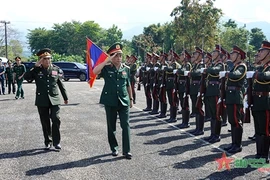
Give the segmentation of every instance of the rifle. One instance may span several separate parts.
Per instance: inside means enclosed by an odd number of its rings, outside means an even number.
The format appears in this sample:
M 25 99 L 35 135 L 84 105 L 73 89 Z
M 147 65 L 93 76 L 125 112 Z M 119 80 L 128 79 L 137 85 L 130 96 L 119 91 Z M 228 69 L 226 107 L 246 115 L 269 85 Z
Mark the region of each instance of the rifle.
M 224 102 L 225 96 L 225 85 L 226 77 L 222 77 L 221 79 L 220 86 L 220 100 L 217 104 L 217 118 L 218 118 L 217 120 L 221 121 L 221 116 L 223 116 L 224 112 L 224 111 L 226 108 L 226 106 Z
M 251 116 L 250 110 L 252 103 L 253 105 L 252 90 L 252 78 L 248 78 L 248 82 L 247 95 L 247 105 L 249 106 L 245 107 L 245 110 L 243 123 L 250 123 L 251 121 L 250 122 Z
M 202 93 L 203 95 L 206 91 L 206 89 L 205 82 L 207 73 L 206 75 L 206 73 L 202 73 L 202 74 L 200 82 L 200 87 L 199 91 L 200 93 L 198 97 L 197 96 L 196 106 L 195 104 L 196 108 L 198 108 L 201 115 L 204 116 L 204 111 L 202 109 L 202 104 L 203 106 L 202 99 Z

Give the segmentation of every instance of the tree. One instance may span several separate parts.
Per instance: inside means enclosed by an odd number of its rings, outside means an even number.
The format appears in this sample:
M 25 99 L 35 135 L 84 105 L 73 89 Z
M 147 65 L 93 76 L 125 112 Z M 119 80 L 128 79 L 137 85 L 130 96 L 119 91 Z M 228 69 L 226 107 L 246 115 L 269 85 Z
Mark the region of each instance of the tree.
M 222 10 L 214 7 L 213 4 L 214 0 L 208 0 L 204 3 L 202 3 L 198 0 L 182 0 L 179 6 L 178 6 L 171 12 L 171 16 L 175 17 L 174 21 L 175 31 L 176 35 L 175 44 L 180 44 L 181 46 L 178 48 L 182 47 L 182 44 L 189 50 L 194 51 L 194 46 L 202 46 L 206 49 L 212 48 L 216 40 L 216 33 L 218 29 L 218 24 L 219 20 L 222 15 Z
M 261 45 L 262 41 L 266 39 L 266 37 L 262 31 L 262 29 L 257 28 L 253 28 L 252 30 L 251 28 L 250 40 L 249 44 L 253 46 L 254 48 L 252 49 L 257 50 L 261 47 Z
M 102 31 L 103 36 L 99 42 L 99 44 L 105 45 L 109 46 L 116 42 L 120 42 L 123 36 L 123 34 L 121 30 L 115 25 L 112 26 L 112 27 L 106 30 Z

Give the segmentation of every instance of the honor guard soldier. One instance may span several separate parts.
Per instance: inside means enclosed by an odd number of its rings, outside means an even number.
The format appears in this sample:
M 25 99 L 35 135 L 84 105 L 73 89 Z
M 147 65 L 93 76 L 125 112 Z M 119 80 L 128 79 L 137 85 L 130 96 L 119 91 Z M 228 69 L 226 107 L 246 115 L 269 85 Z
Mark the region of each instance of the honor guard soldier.
M 166 95 L 165 78 L 165 70 L 168 66 L 168 63 L 166 61 L 168 54 L 166 53 L 162 53 L 160 56 L 160 66 L 158 70 L 157 68 L 157 86 L 159 87 L 158 96 L 161 108 L 160 107 L 161 111 L 160 114 L 156 117 L 160 118 L 164 118 L 168 115 L 166 115 L 167 109 L 167 100 Z
M 176 79 L 177 81 L 176 74 L 178 68 L 179 70 L 180 66 L 176 61 L 177 59 L 181 59 L 180 58 L 178 55 L 178 54 L 171 50 L 169 53 L 168 58 L 168 62 L 169 66 L 166 68 L 165 73 L 165 84 L 167 95 L 169 100 L 170 108 L 170 117 L 167 121 L 167 122 L 172 123 L 177 121 L 176 117 L 177 113 L 177 109 L 179 101 L 177 95 L 177 84 Z
M 13 80 L 13 75 L 14 71 L 12 63 L 9 59 L 8 62 L 8 67 L 6 67 L 6 76 L 8 88 L 8 93 L 9 95 L 11 93 L 11 89 L 14 95 L 16 91 L 16 89 L 15 84 Z
M 208 111 L 209 118 L 211 116 L 210 125 L 211 132 L 209 137 L 205 138 L 205 140 L 211 143 L 214 143 L 220 141 L 221 120 L 220 117 L 217 117 L 217 103 L 219 98 L 220 92 L 219 85 L 220 87 L 219 72 L 224 71 L 225 71 L 225 65 L 222 60 L 223 57 L 224 59 L 224 54 L 222 53 L 222 49 L 220 45 L 215 45 L 215 49 L 212 53 L 212 61 L 213 65 L 207 68 L 204 72 L 206 75 L 206 90 L 204 94 L 205 109 Z
M 17 86 L 17 90 L 16 94 L 15 99 L 17 99 L 21 96 L 22 99 L 24 99 L 24 89 L 23 91 L 22 85 L 24 78 L 24 74 L 26 73 L 26 69 L 24 64 L 21 64 L 21 59 L 18 55 L 16 58 L 15 56 L 16 65 L 14 67 L 14 82 L 16 79 Z
M 40 50 L 37 55 L 39 59 L 35 64 L 33 68 L 28 72 L 26 74 L 29 78 L 34 79 L 36 84 L 36 97 L 35 104 L 37 107 L 41 122 L 44 137 L 45 149 L 49 150 L 53 144 L 56 150 L 61 150 L 60 139 L 61 139 L 60 132 L 60 126 L 61 122 L 59 117 L 61 100 L 60 101 L 59 89 L 63 97 L 65 105 L 68 103 L 68 99 L 65 87 L 61 80 L 63 72 L 56 66 L 51 63 L 51 50 L 47 48 Z M 52 122 L 52 127 L 51 124 L 50 119 Z
M 227 85 L 226 87 L 225 100 L 227 111 L 229 123 L 231 124 L 231 130 L 232 142 L 230 146 L 223 149 L 230 153 L 234 153 L 241 152 L 242 150 L 242 144 L 241 146 L 243 130 L 242 124 L 244 115 L 243 108 L 243 101 L 245 90 L 244 85 L 244 81 L 246 76 L 247 68 L 246 64 L 242 61 L 246 58 L 246 54 L 243 50 L 236 46 L 234 46 L 232 51 L 231 54 L 231 59 L 234 64 L 234 67 L 230 72 L 226 73 Z M 221 77 L 224 75 L 222 72 Z
M 152 111 L 152 98 L 150 88 L 150 71 L 149 71 L 153 66 L 151 61 L 152 55 L 149 53 L 147 53 L 146 56 L 146 61 L 145 65 L 141 68 L 142 74 L 142 81 L 144 88 L 146 98 L 146 102 L 147 106 L 143 111 Z
M 160 64 L 161 63 L 157 62 L 160 56 L 155 53 L 153 53 L 152 56 L 152 65 L 153 65 L 149 71 L 150 71 L 150 89 L 153 100 L 153 108 L 151 112 L 150 113 L 151 115 L 158 114 L 159 108 L 159 103 L 158 96 L 159 88 L 161 88 L 157 86 L 157 72 L 160 66 Z
M 187 78 L 184 73 L 188 71 L 191 71 L 192 67 L 191 62 L 190 64 L 191 55 L 186 51 L 188 50 L 183 50 L 183 51 L 180 56 L 180 61 L 182 61 L 182 67 L 177 70 L 177 87 L 178 97 L 180 101 L 181 111 L 180 113 L 182 114 L 182 122 L 179 126 L 179 128 L 185 127 L 189 127 L 189 115 L 190 113 L 188 109 L 184 109 L 188 107 L 185 107 L 183 106 L 184 102 L 184 95 L 186 91 L 187 82 Z
M 136 81 L 137 77 L 136 79 L 137 67 L 137 63 L 136 65 L 137 57 L 135 55 L 131 55 L 131 57 L 129 58 L 130 76 L 130 81 L 132 90 L 133 98 L 133 104 L 136 104 L 136 98 L 135 85 Z
M 107 53 L 110 57 L 106 60 L 97 66 L 93 70 L 94 74 L 100 74 L 104 79 L 105 83 L 101 94 L 100 101 L 105 107 L 107 121 L 108 139 L 111 151 L 112 151 L 112 156 L 118 156 L 118 143 L 116 137 L 116 130 L 117 114 L 119 115 L 120 123 L 122 130 L 122 141 L 123 145 L 122 152 L 126 159 L 131 159 L 132 157 L 130 150 L 130 137 L 129 114 L 129 110 L 133 105 L 133 100 L 131 87 L 130 80 L 130 68 L 123 63 L 122 62 L 122 44 L 118 43 L 114 43 L 108 50 Z
M 270 70 L 270 42 L 266 41 L 263 41 L 258 53 L 257 61 L 254 63 L 258 66 L 256 72 L 252 75 L 248 75 L 251 77 L 253 76 L 253 81 L 252 98 L 253 106 L 251 106 L 253 118 L 254 118 L 255 129 L 256 139 L 256 148 L 257 152 L 256 154 L 256 158 L 265 158 L 267 163 L 269 162 L 268 155 L 269 157 L 269 140 L 270 108 Z

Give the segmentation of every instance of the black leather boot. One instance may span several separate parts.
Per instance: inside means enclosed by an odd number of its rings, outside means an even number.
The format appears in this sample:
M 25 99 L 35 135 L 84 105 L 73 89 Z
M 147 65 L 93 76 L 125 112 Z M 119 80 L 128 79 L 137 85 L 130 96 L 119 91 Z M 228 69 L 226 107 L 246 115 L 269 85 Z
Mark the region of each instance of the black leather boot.
M 153 115 L 158 114 L 159 106 L 159 101 L 158 100 L 154 100 L 153 107 L 153 109 L 149 114 Z
M 160 115 L 156 116 L 158 118 L 164 118 L 168 115 L 166 115 L 167 109 L 167 104 L 163 103 L 161 103 L 161 111 Z
M 181 124 L 176 127 L 180 127 L 178 128 L 182 129 L 190 127 L 189 121 L 190 117 L 190 111 L 188 110 L 182 110 L 182 124 Z
M 256 147 L 256 153 L 255 158 L 259 159 L 260 158 L 262 157 L 262 151 L 263 137 L 258 135 L 255 135 Z
M 220 135 L 222 122 L 218 120 L 215 120 L 215 127 L 213 139 L 212 137 L 209 141 L 209 143 L 215 143 L 220 141 Z
M 213 138 L 215 129 L 215 122 L 216 120 L 212 118 L 211 117 L 210 124 L 211 132 L 209 137 L 204 138 L 204 140 L 208 141 Z
M 262 144 L 261 142 L 262 147 L 261 145 L 262 151 L 262 157 L 260 158 L 264 158 L 266 163 L 269 163 L 269 136 L 262 136 L 262 142 L 261 140 Z
M 198 126 L 199 122 L 199 114 L 196 114 L 195 121 L 195 129 L 189 133 L 193 134 L 196 133 L 198 130 L 199 124 Z
M 170 123 L 173 123 L 177 121 L 176 116 L 177 111 L 177 107 L 173 107 L 175 106 L 171 107 L 170 112 L 170 119 L 166 122 Z
M 143 111 L 151 111 L 152 109 L 151 110 L 152 106 L 152 98 L 147 98 L 147 106 L 144 110 L 143 108 Z
M 200 113 L 199 116 L 198 129 L 196 133 L 193 134 L 196 136 L 205 134 L 204 133 L 204 115 L 203 117 Z
M 232 154 L 239 152 L 243 151 L 242 150 L 242 144 L 241 146 L 242 139 L 242 135 L 243 131 L 242 127 L 234 127 L 233 129 L 235 138 L 235 142 L 232 148 L 227 151 Z

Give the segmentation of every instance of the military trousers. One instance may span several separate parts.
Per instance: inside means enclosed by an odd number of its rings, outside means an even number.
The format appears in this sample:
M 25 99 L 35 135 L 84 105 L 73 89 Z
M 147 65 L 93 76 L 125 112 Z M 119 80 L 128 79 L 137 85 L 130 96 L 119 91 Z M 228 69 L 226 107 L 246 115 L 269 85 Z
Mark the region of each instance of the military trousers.
M 190 96 L 192 103 L 192 113 L 195 114 L 199 114 L 199 111 L 197 107 L 196 109 L 197 95 L 190 95 Z
M 206 96 L 204 97 L 205 109 L 205 115 L 206 113 L 207 117 L 211 117 L 213 119 L 220 119 L 217 116 L 217 108 L 218 96 Z
M 44 140 L 45 145 L 47 145 L 52 142 L 54 146 L 59 144 L 60 142 L 61 137 L 60 134 L 60 125 L 61 123 L 59 115 L 60 111 L 60 107 L 57 105 L 51 105 L 47 107 L 43 107 L 37 106 L 42 126 L 43 133 L 45 141 Z M 50 138 L 51 136 L 52 138 L 52 139 Z
M 263 136 L 261 135 L 268 136 L 269 136 L 269 132 L 270 118 L 270 110 L 266 110 L 262 111 L 252 111 L 252 115 L 254 119 L 255 130 L 255 134 L 258 135 Z
M 12 93 L 11 92 L 11 89 L 14 95 L 16 91 L 15 82 L 14 84 L 13 80 L 8 80 L 8 94 Z
M 22 87 L 23 79 L 22 77 L 22 79 L 18 80 L 20 79 L 16 79 L 17 84 L 17 88 L 16 97 L 20 98 L 19 97 L 19 96 L 24 97 L 24 91 Z
M 226 104 L 228 117 L 228 120 L 231 125 L 231 127 L 242 127 L 243 117 L 244 117 L 243 106 L 242 104 Z
M 116 137 L 116 129 L 117 115 L 119 115 L 120 123 L 120 125 L 122 129 L 122 147 L 123 153 L 127 153 L 130 152 L 130 135 L 129 116 L 129 106 L 123 106 L 120 101 L 118 101 L 118 105 L 117 107 L 107 106 L 105 105 L 106 116 L 107 122 L 107 131 L 108 139 L 111 151 L 113 152 L 117 150 L 118 150 L 118 145 Z
M 179 102 L 176 91 L 174 90 L 176 89 L 168 89 L 166 90 L 170 106 L 173 107 L 177 107 Z
M 184 92 L 178 92 L 178 96 L 180 101 L 180 105 L 183 110 L 184 95 Z
M 1 90 L 4 95 L 5 93 L 5 79 L 0 77 L 1 89 L 0 93 L 1 95 Z

